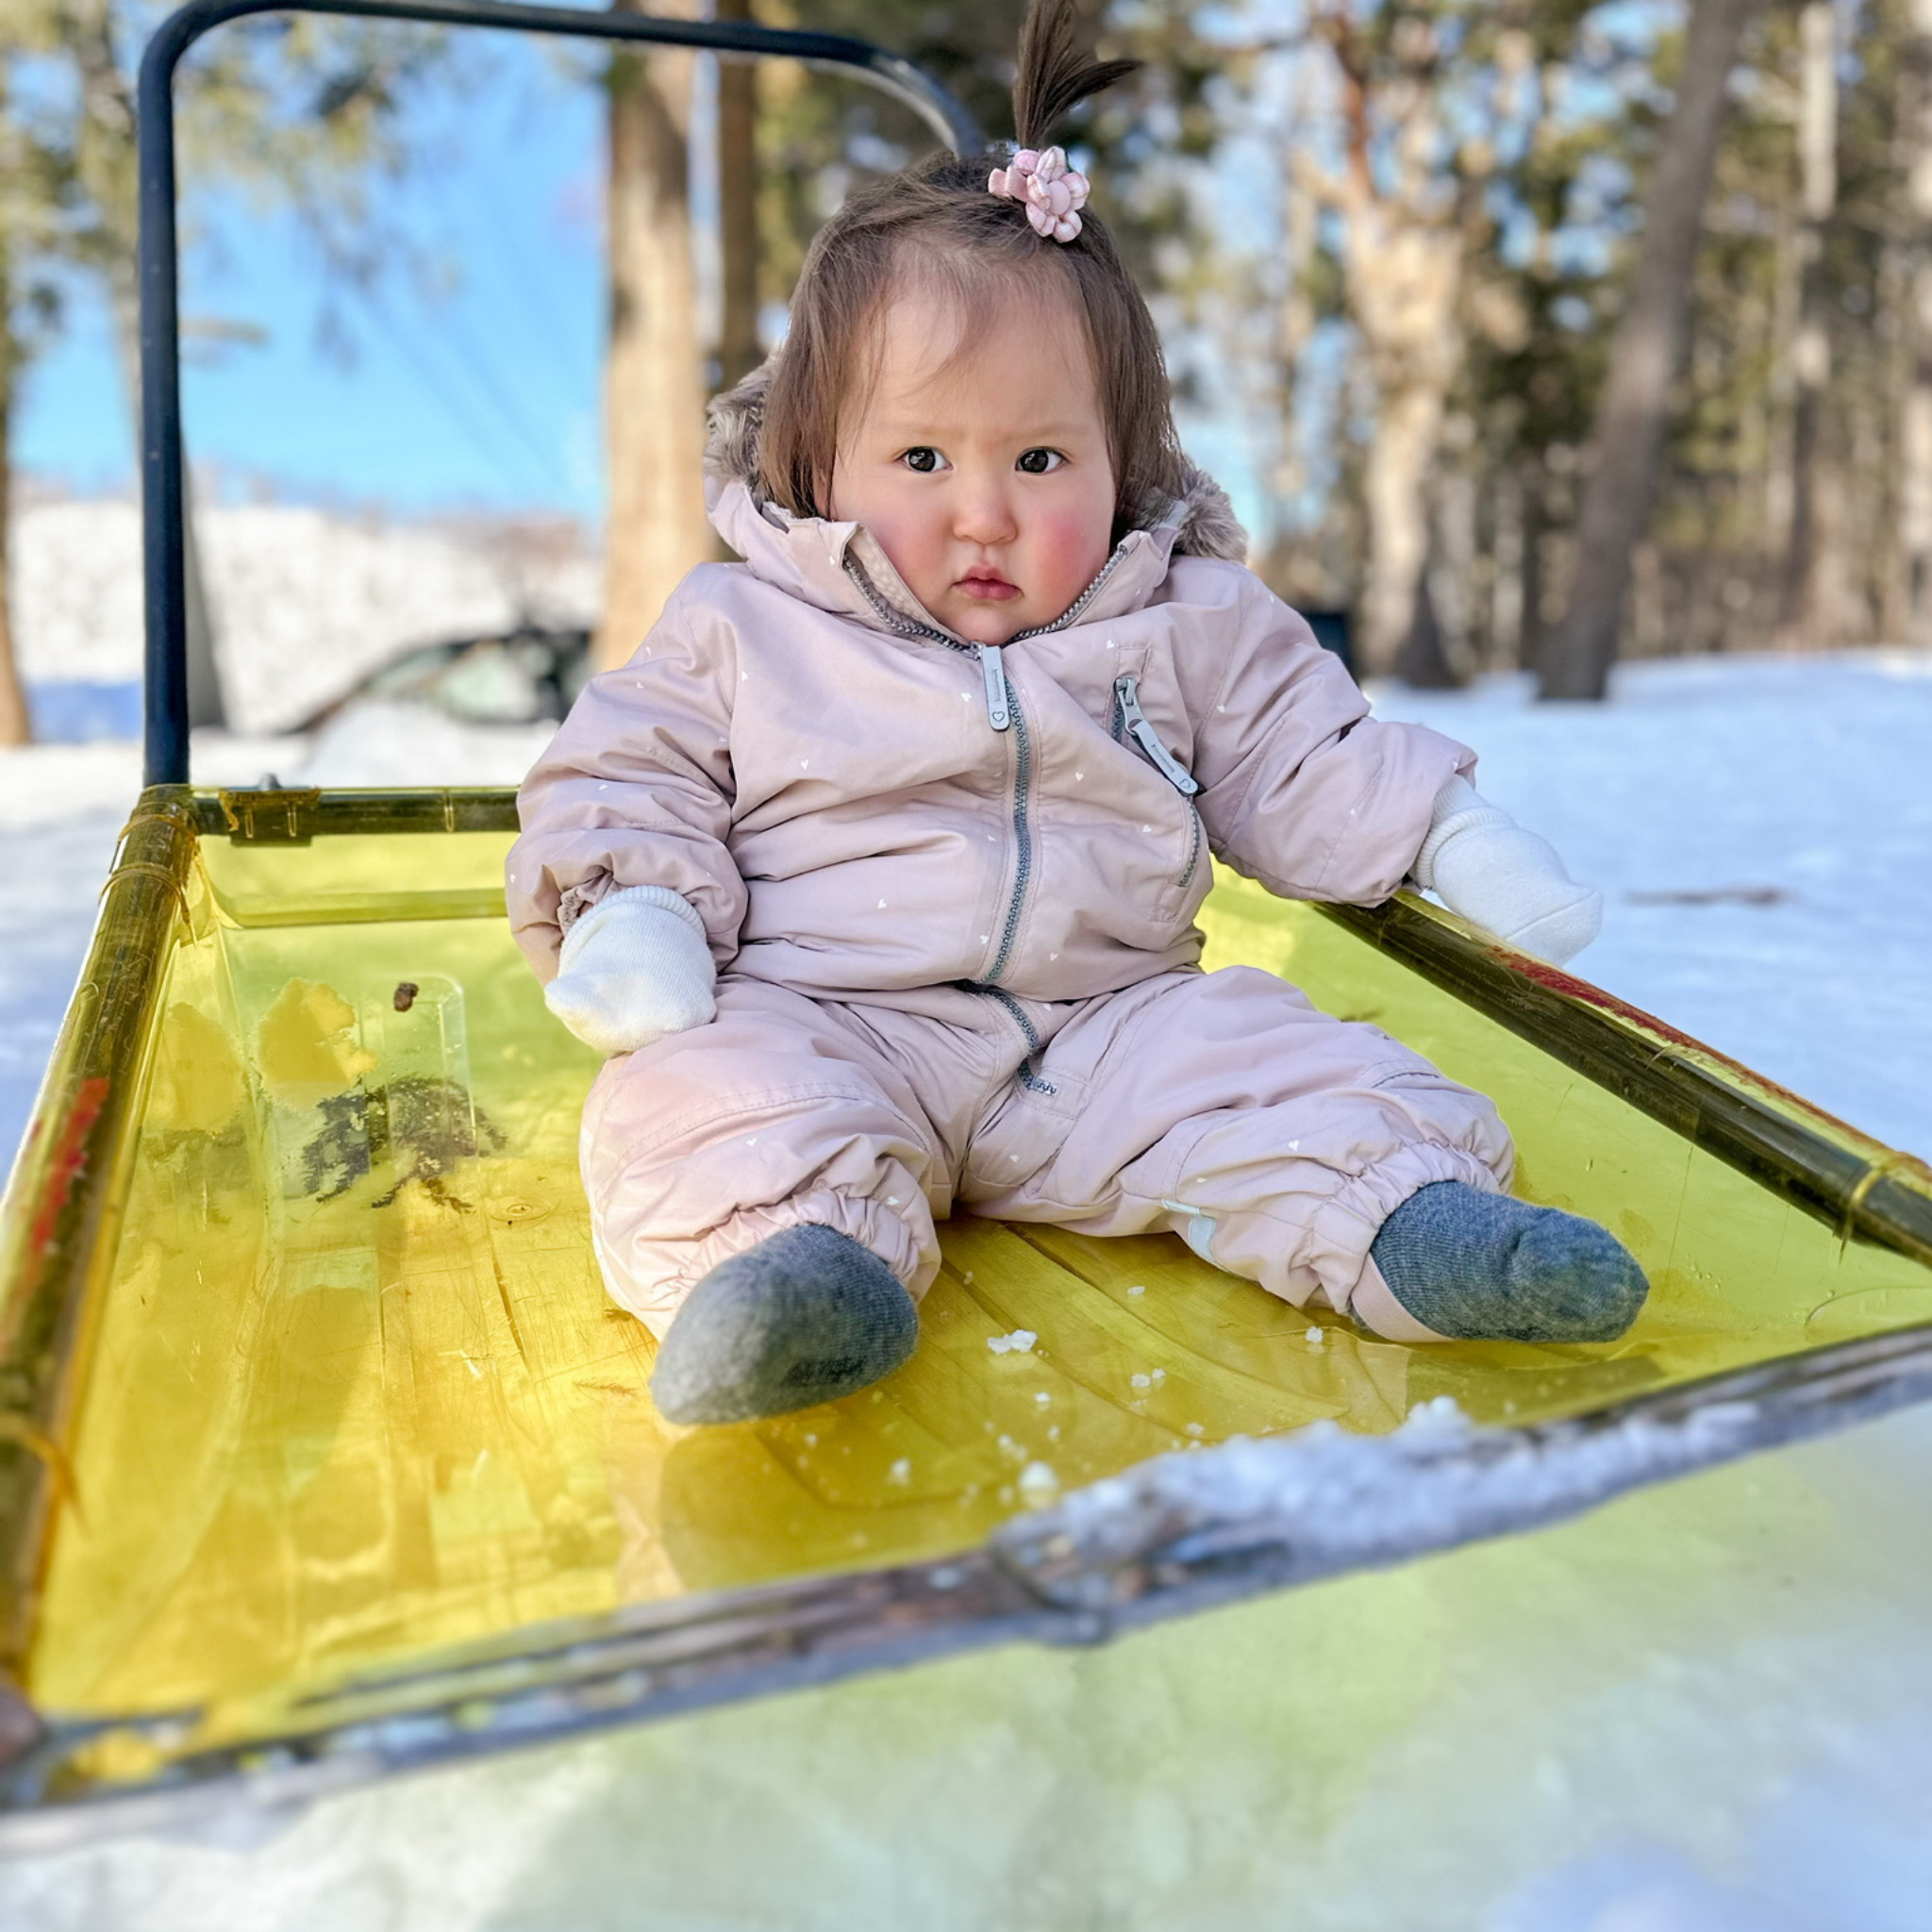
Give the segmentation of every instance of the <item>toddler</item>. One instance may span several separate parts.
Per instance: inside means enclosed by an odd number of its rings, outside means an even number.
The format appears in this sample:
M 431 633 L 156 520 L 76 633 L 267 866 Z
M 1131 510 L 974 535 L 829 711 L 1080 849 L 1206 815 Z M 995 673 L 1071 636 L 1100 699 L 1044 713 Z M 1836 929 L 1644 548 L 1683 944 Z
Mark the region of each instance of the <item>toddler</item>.
M 954 1208 L 1108 1235 L 1174 1230 L 1204 1258 L 1298 1305 L 1322 1301 L 1384 1337 L 1607 1341 L 1629 1326 L 1647 1290 L 1634 1259 L 1598 1225 L 1510 1198 L 1511 1144 L 1493 1107 L 1371 1025 L 1334 1021 L 1268 973 L 1198 968 L 1210 854 L 1285 897 L 1378 904 L 1409 879 L 1510 942 L 1559 961 L 1595 936 L 1601 901 L 1568 879 L 1553 851 L 1474 793 L 1472 752 L 1424 727 L 1377 722 L 1343 668 L 1250 572 L 1226 498 L 1178 452 L 1154 324 L 1062 152 L 1046 144 L 1068 108 L 1126 70 L 1087 63 L 1074 42 L 1073 0 L 1037 0 L 1024 33 L 1014 106 L 1022 146 L 1002 168 L 942 156 L 857 195 L 815 240 L 780 352 L 714 408 L 708 493 L 715 527 L 744 561 L 693 570 L 627 667 L 595 677 L 526 781 L 508 874 L 511 919 L 560 1020 L 608 1058 L 587 1102 L 581 1152 L 598 1257 L 610 1292 L 661 1338 L 652 1392 L 670 1420 L 714 1424 L 778 1413 L 856 1391 L 906 1360 L 940 1256 L 934 1225 Z

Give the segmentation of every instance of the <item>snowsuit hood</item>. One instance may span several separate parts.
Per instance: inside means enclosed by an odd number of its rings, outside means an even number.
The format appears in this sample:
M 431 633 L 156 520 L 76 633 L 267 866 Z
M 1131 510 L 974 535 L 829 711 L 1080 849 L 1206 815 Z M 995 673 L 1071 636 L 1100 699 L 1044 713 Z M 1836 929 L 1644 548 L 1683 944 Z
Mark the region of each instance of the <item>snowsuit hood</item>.
M 823 608 L 877 625 L 885 620 L 855 577 L 856 571 L 898 617 L 935 629 L 941 628 L 910 591 L 870 532 L 857 523 L 796 517 L 767 498 L 759 483 L 759 443 L 765 402 L 776 358 L 772 358 L 710 404 L 706 475 L 708 510 L 720 537 L 764 578 Z M 1186 555 L 1241 564 L 1247 554 L 1247 538 L 1224 490 L 1207 474 L 1183 458 L 1184 491 L 1178 498 L 1147 506 L 1143 517 L 1122 537 L 1080 613 L 1082 622 L 1103 622 L 1143 602 L 1163 580 L 1173 558 Z

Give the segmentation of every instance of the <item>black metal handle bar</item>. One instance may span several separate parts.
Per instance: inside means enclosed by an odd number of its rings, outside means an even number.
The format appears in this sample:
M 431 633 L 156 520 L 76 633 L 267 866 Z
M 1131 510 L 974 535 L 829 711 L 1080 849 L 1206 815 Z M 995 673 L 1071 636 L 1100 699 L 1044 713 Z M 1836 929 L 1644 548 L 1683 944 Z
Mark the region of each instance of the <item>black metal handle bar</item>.
M 183 454 L 178 347 L 178 270 L 173 81 L 178 62 L 197 40 L 218 25 L 251 15 L 293 12 L 410 21 L 701 49 L 735 57 L 790 57 L 810 65 L 848 71 L 912 107 L 946 145 L 962 154 L 975 152 L 984 142 L 965 107 L 910 61 L 854 38 L 733 22 L 698 22 L 499 0 L 191 0 L 159 26 L 142 56 L 138 92 L 143 531 L 145 611 L 145 784 L 187 783 L 189 774 Z

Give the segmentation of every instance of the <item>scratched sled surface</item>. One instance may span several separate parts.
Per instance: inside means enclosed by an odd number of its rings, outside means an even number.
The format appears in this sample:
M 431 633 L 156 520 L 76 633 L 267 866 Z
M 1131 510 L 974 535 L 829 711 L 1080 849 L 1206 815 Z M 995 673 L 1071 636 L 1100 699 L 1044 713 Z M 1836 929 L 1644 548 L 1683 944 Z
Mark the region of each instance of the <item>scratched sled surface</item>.
M 1371 1340 L 1213 1272 L 1170 1237 L 1116 1241 L 956 1219 L 912 1362 L 874 1392 L 772 1423 L 692 1433 L 660 1424 L 647 1396 L 651 1339 L 602 1294 L 575 1166 L 578 1111 L 595 1062 L 552 1021 L 501 917 L 508 794 L 289 794 L 287 803 L 161 790 L 142 801 L 108 892 L 101 932 L 8 1202 L 8 1480 L 45 1479 L 9 1573 L 16 1679 L 38 1709 L 67 1719 L 247 1708 L 551 1622 L 841 1569 L 870 1571 L 969 1549 L 1018 1509 L 1167 1450 L 1332 1418 L 1355 1431 L 1388 1431 L 1420 1400 L 1449 1393 L 1480 1421 L 1528 1423 L 1861 1334 L 1932 1320 L 1932 1272 L 1910 1250 L 1932 1203 L 1923 1171 L 1570 981 L 1490 952 L 1427 908 L 1334 919 L 1224 879 L 1208 909 L 1209 964 L 1245 960 L 1285 973 L 1328 1010 L 1374 1021 L 1496 1098 L 1519 1141 L 1524 1194 L 1606 1220 L 1644 1261 L 1657 1291 L 1637 1329 L 1608 1347 L 1460 1346 L 1416 1350 Z M 1039 1337 L 1030 1351 L 987 1344 L 1022 1327 Z

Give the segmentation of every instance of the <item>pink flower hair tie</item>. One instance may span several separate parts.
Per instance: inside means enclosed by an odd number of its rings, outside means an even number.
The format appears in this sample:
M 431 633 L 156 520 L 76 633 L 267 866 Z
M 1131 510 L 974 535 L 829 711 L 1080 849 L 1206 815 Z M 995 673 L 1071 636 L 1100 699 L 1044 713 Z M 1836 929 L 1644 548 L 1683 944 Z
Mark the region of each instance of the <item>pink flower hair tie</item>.
M 1024 148 L 1014 154 L 1008 167 L 991 172 L 988 190 L 996 196 L 1023 202 L 1027 218 L 1038 233 L 1065 244 L 1081 233 L 1080 210 L 1091 192 L 1088 177 L 1069 167 L 1064 151 L 1056 145 L 1041 152 Z

